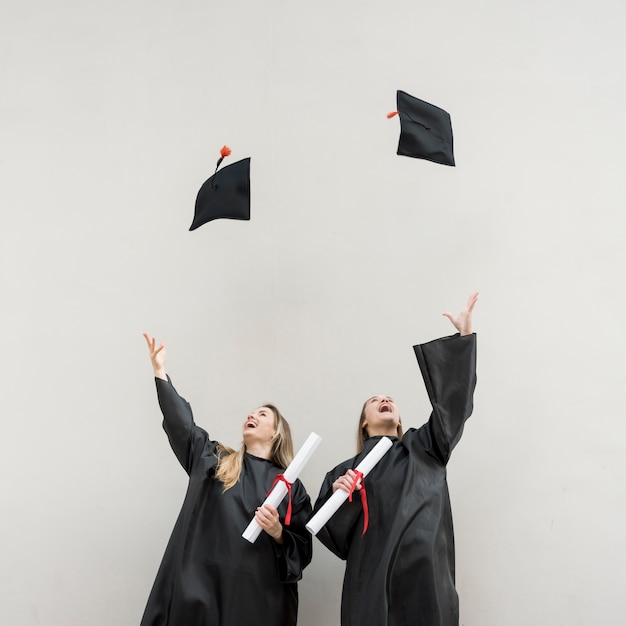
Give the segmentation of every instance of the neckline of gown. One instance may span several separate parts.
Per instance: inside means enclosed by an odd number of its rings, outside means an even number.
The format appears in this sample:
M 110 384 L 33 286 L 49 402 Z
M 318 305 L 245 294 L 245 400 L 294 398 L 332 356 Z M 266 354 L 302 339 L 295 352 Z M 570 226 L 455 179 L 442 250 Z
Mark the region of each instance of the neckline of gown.
M 273 465 L 277 465 L 270 459 L 266 459 L 262 457 L 259 457 L 253 454 L 246 451 L 244 455 L 254 460 L 262 461 Z
M 363 444 L 363 449 L 356 456 L 362 455 L 365 453 L 369 453 L 382 438 L 385 437 L 391 439 L 393 446 L 400 440 L 397 436 L 381 435 L 374 435 L 365 440 Z
M 398 441 L 400 439 L 396 436 L 386 435 L 374 435 L 365 440 L 364 445 L 371 441 L 378 441 L 384 437 L 386 437 L 390 439 L 394 442 Z

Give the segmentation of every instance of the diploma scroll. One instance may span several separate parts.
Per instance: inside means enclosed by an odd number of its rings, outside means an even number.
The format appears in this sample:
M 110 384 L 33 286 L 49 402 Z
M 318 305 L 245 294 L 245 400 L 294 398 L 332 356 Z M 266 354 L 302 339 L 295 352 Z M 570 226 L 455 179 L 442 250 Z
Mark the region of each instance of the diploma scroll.
M 316 535 L 319 531 L 337 511 L 349 496 L 348 492 L 338 488 L 313 517 L 307 522 L 306 528 L 311 534 Z M 363 474 L 364 478 L 382 458 L 386 454 L 393 444 L 392 440 L 387 437 L 383 437 L 362 460 L 355 469 Z
M 311 433 L 283 474 L 286 481 L 293 483 L 299 476 L 301 472 L 321 442 L 321 437 L 314 433 Z M 285 483 L 281 481 L 276 483 L 271 491 L 262 504 L 268 503 L 277 508 L 289 491 Z M 262 530 L 254 518 L 253 519 L 243 533 L 242 537 L 252 543 L 256 541 Z

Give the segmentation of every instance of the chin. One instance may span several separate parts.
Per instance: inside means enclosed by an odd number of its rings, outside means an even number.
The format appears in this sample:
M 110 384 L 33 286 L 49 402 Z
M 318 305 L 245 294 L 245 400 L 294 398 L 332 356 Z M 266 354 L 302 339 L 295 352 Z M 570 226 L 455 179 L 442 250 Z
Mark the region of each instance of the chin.
M 387 423 L 391 423 L 398 424 L 399 422 L 399 417 L 396 415 L 390 414 L 386 412 L 384 413 L 379 414 L 379 419 L 384 422 Z

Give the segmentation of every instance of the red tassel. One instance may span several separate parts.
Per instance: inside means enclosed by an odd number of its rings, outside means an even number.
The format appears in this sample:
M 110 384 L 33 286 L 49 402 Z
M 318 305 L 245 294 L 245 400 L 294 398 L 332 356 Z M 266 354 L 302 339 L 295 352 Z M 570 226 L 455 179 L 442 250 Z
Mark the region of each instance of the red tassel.
M 387 118 L 390 119 L 399 114 L 398 110 L 387 114 Z
M 220 153 L 222 158 L 229 156 L 231 153 L 231 149 L 227 146 L 225 145 L 221 148 Z

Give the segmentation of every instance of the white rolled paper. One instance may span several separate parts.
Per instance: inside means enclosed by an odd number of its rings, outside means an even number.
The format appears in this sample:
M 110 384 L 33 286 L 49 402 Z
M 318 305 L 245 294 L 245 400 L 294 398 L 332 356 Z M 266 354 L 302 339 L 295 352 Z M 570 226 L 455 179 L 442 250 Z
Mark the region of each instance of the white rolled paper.
M 337 489 L 321 508 L 309 521 L 306 525 L 306 529 L 315 536 L 319 531 L 337 511 L 349 496 L 349 493 L 341 489 Z M 393 445 L 392 440 L 387 437 L 383 437 L 362 460 L 354 470 L 362 472 L 364 479 L 373 468 L 383 457 Z
M 285 480 L 293 484 L 323 439 L 316 434 L 311 433 L 298 452 L 292 461 L 283 473 Z M 288 492 L 286 484 L 283 481 L 277 482 L 263 503 L 263 505 L 268 503 L 277 508 Z M 243 533 L 242 537 L 252 543 L 254 543 L 260 534 L 262 529 L 253 517 L 253 519 Z

